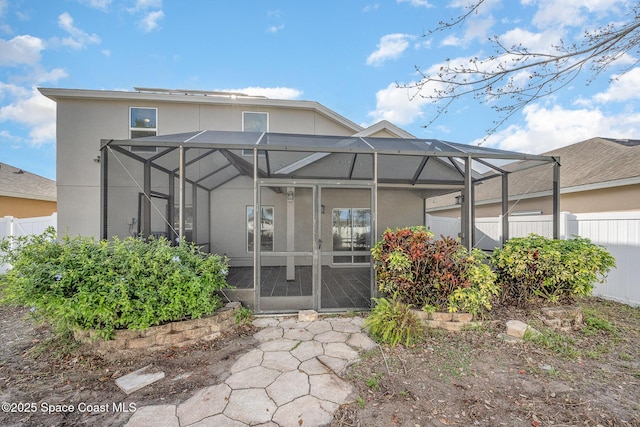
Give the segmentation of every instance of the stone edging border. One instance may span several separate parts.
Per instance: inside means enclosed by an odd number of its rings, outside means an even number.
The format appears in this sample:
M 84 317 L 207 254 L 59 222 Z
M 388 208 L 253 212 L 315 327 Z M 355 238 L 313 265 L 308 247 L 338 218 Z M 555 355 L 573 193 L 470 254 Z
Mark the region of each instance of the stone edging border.
M 437 312 L 429 313 L 421 310 L 411 309 L 411 312 L 417 316 L 423 325 L 432 328 L 441 328 L 446 330 L 455 332 L 460 331 L 465 327 L 471 327 L 478 326 L 482 323 L 473 321 L 473 314 L 469 313 L 459 313 Z
M 174 322 L 152 327 L 142 330 L 117 330 L 113 339 L 107 341 L 98 338 L 97 331 L 93 330 L 74 330 L 74 338 L 82 344 L 84 350 L 102 355 L 142 350 L 149 351 L 165 350 L 174 347 L 186 347 L 201 341 L 211 341 L 220 337 L 223 331 L 231 329 L 235 324 L 234 313 L 240 306 L 240 302 L 231 302 L 208 316 L 196 319 Z

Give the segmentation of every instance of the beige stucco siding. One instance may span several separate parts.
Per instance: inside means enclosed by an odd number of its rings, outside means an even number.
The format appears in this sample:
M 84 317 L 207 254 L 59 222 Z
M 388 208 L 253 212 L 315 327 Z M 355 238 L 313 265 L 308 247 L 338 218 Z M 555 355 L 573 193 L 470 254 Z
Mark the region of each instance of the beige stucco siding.
M 273 132 L 313 134 L 352 135 L 354 130 L 313 109 L 296 109 L 267 106 L 227 105 L 209 105 L 205 103 L 170 102 L 166 101 L 95 99 L 79 99 L 59 98 L 57 102 L 58 125 L 57 130 L 57 178 L 59 209 L 59 230 L 67 230 L 72 234 L 81 234 L 100 237 L 100 164 L 93 160 L 99 155 L 100 139 L 127 139 L 129 135 L 129 107 L 149 107 L 158 109 L 158 134 L 169 134 L 209 129 L 236 131 L 242 130 L 242 111 L 269 112 L 269 130 Z M 136 199 L 139 189 L 130 182 L 118 190 L 114 196 L 110 195 L 110 207 L 119 207 Z M 110 224 L 109 233 L 118 234 L 128 230 L 126 218 L 137 215 L 130 212 L 116 212 L 110 210 L 109 215 L 116 215 L 117 224 Z M 117 179 L 112 172 L 109 185 L 118 186 L 116 180 L 131 181 L 126 175 Z M 159 189 L 155 188 L 159 181 L 154 180 L 154 191 Z M 207 222 L 199 222 L 202 228 Z M 165 186 L 166 179 L 160 178 Z
M 54 201 L 50 201 L 12 197 L 0 196 L 0 218 L 7 216 L 11 216 L 17 218 L 27 218 L 44 216 L 48 216 L 57 211 L 57 203 Z

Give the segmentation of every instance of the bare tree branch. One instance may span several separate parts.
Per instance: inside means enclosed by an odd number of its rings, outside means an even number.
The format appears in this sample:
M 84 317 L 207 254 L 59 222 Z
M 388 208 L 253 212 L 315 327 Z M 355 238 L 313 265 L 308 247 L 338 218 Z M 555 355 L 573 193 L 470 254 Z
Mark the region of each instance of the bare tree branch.
M 584 33 L 582 43 L 565 44 L 561 39 L 547 51 L 534 52 L 522 45 L 506 46 L 498 36 L 490 37 L 495 53 L 485 58 L 474 57 L 463 63 L 455 63 L 448 58 L 437 70 L 427 73 L 416 67 L 420 81 L 403 87 L 415 90 L 415 95 L 432 101 L 438 105 L 435 115 L 424 127 L 428 127 L 446 112 L 456 99 L 471 97 L 481 103 L 488 104 L 501 115 L 487 131 L 485 140 L 517 112 L 536 100 L 555 93 L 568 85 L 583 73 L 588 73 L 587 84 L 591 83 L 617 61 L 631 53 L 636 54 L 634 59 L 622 69 L 622 75 L 638 64 L 640 40 L 640 0 L 628 12 L 626 22 L 609 24 Z M 484 0 L 477 0 L 467 7 L 464 14 L 447 22 L 442 22 L 427 34 L 448 30 L 461 24 L 473 14 L 477 13 Z

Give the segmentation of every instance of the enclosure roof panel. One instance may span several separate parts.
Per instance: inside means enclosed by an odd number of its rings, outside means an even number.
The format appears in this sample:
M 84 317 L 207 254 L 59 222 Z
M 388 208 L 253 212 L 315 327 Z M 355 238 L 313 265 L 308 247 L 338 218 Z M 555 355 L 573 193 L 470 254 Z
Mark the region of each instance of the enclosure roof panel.
M 506 171 L 510 172 L 556 161 L 553 157 L 533 155 L 473 146 L 434 139 L 396 138 L 356 136 L 347 137 L 343 136 L 201 130 L 170 135 L 163 135 L 124 140 L 102 140 L 102 147 L 121 147 L 121 153 L 131 151 L 148 153 L 137 156 L 167 169 L 177 170 L 177 164 L 170 168 L 166 163 L 169 158 L 162 154 L 154 154 L 154 150 L 134 150 L 135 147 L 159 147 L 160 151 L 180 147 L 190 150 L 196 149 L 214 153 L 243 175 L 253 175 L 253 156 L 251 150 L 257 148 L 259 161 L 258 166 L 260 177 L 291 177 L 369 179 L 374 178 L 373 161 L 365 161 L 363 155 L 380 155 L 378 175 L 380 182 L 420 184 L 463 181 L 466 160 L 470 159 L 474 181 L 483 180 Z M 219 164 L 200 162 L 198 167 L 220 168 Z M 208 171 L 200 169 L 199 176 L 207 176 Z

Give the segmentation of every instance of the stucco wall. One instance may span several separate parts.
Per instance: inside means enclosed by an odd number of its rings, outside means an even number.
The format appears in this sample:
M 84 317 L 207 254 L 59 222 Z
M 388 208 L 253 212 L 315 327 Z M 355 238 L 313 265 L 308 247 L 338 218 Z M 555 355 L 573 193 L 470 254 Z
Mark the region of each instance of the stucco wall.
M 269 112 L 269 128 L 270 132 L 346 135 L 352 134 L 353 130 L 312 109 L 295 110 L 270 106 L 251 107 L 239 105 L 209 105 L 205 103 L 189 103 L 185 102 L 94 99 L 78 99 L 58 98 L 57 103 L 57 172 L 59 229 L 62 233 L 79 234 L 100 237 L 100 164 L 93 160 L 99 155 L 100 139 L 126 139 L 129 135 L 129 107 L 158 107 L 158 134 L 169 134 L 199 130 L 242 130 L 242 111 Z M 128 231 L 125 218 L 130 217 L 128 212 L 114 226 L 113 235 Z M 131 187 L 131 193 L 138 193 L 137 187 Z M 118 206 L 118 195 L 111 206 Z
M 54 201 L 48 201 L 2 196 L 0 196 L 0 217 L 9 216 L 17 218 L 27 218 L 43 216 L 48 216 L 57 211 L 57 203 Z

